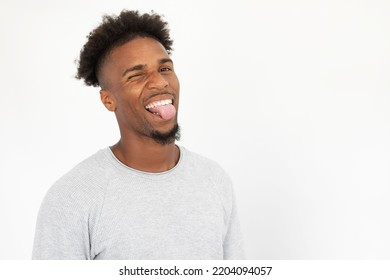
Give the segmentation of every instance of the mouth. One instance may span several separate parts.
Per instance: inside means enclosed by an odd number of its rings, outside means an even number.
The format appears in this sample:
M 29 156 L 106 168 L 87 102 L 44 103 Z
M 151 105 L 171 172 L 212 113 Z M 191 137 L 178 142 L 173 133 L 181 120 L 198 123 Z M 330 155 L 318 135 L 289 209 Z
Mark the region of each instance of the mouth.
M 176 110 L 174 106 L 173 105 L 173 99 L 165 99 L 163 100 L 155 101 L 147 104 L 145 107 L 146 110 L 154 115 L 159 117 L 163 120 L 168 120 L 175 116 L 176 114 Z

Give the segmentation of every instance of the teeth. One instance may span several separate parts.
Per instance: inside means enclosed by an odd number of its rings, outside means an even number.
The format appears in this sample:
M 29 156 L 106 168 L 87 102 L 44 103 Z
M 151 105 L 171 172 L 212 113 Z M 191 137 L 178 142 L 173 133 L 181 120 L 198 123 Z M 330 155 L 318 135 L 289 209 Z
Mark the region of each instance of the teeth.
M 170 99 L 165 99 L 167 100 L 156 101 L 145 106 L 146 109 L 150 109 L 158 106 L 164 106 L 162 105 L 172 104 L 172 100 Z

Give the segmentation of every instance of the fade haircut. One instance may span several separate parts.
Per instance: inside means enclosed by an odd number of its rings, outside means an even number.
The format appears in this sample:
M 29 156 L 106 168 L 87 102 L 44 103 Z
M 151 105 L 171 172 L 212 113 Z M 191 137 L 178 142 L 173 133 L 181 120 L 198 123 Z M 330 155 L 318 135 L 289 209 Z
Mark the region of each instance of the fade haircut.
M 78 66 L 76 78 L 83 79 L 86 85 L 95 87 L 99 86 L 99 82 L 98 77 L 100 68 L 108 54 L 115 48 L 124 44 L 137 37 L 149 37 L 155 39 L 161 43 L 169 54 L 172 52 L 172 41 L 169 35 L 169 31 L 167 22 L 163 21 L 161 16 L 153 12 L 149 13 L 141 14 L 137 11 L 133 11 L 123 10 L 118 16 L 112 15 L 113 16 L 104 15 L 102 23 L 87 36 L 87 41 L 80 52 L 80 57 L 78 61 Z

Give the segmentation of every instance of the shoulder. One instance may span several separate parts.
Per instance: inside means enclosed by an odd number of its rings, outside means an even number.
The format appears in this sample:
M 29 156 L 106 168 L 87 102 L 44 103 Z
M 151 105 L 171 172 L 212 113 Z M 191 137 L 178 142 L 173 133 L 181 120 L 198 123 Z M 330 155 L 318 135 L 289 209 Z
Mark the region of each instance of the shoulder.
M 220 165 L 220 164 L 213 160 L 199 154 L 191 151 L 183 147 L 180 147 L 182 152 L 185 154 L 183 156 L 187 166 L 192 169 L 199 170 L 205 175 L 214 178 L 215 180 L 224 179 L 230 179 L 228 175 L 225 171 Z
M 80 207 L 84 208 L 95 201 L 100 199 L 104 194 L 105 189 L 110 180 L 109 171 L 109 167 L 106 163 L 105 159 L 104 150 L 101 150 L 84 160 L 78 164 L 55 182 L 48 191 L 45 198 L 45 203 L 62 201 L 62 204 L 69 204 L 73 203 L 80 204 Z
M 233 190 L 232 181 L 230 177 L 220 164 L 213 160 L 201 155 L 188 150 L 187 148 L 180 147 L 184 154 L 183 156 L 185 161 L 185 165 L 194 176 L 201 176 L 202 181 L 211 183 L 212 187 L 213 186 L 220 196 L 224 197 L 224 200 L 230 200 Z

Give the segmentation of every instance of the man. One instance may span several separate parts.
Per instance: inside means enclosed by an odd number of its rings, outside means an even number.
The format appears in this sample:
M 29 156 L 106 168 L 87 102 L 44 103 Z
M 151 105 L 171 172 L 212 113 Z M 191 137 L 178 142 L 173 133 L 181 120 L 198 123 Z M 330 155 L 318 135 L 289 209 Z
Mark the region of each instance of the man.
M 105 16 L 101 25 L 91 32 L 80 54 L 77 78 L 83 79 L 87 85 L 100 86 L 101 101 L 108 110 L 115 113 L 121 134 L 119 142 L 98 152 L 78 165 L 55 183 L 46 195 L 39 212 L 32 259 L 243 259 L 243 251 L 231 181 L 222 169 L 215 163 L 176 145 L 174 141 L 180 138 L 177 116 L 179 101 L 179 82 L 174 70 L 174 65 L 169 56 L 172 44 L 166 24 L 158 14 L 140 14 L 134 11 L 123 11 L 119 16 Z

